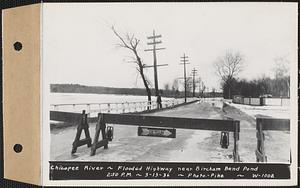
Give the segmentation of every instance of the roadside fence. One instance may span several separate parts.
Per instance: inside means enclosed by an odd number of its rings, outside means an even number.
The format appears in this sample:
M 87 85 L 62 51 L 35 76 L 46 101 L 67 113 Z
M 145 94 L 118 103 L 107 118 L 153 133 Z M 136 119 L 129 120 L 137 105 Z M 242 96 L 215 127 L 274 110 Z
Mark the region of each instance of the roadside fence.
M 131 102 L 101 103 L 84 103 L 62 104 L 51 104 L 50 107 L 50 111 L 60 111 L 69 112 L 80 113 L 84 110 L 85 110 L 89 117 L 97 117 L 98 112 L 99 113 L 125 113 L 140 112 L 155 109 L 157 109 L 157 102 L 155 101 L 135 101 Z M 162 108 L 167 108 L 172 107 L 176 105 L 184 103 L 184 99 L 182 98 L 177 98 L 179 99 L 162 100 Z M 188 102 L 196 99 L 193 98 L 190 98 L 189 97 Z

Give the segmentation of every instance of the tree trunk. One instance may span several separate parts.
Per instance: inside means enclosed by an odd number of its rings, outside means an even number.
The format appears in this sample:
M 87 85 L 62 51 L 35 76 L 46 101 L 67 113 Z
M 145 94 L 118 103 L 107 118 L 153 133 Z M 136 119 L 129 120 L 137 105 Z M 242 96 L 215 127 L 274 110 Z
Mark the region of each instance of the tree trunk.
M 287 82 L 287 97 L 290 98 L 290 86 L 289 81 L 285 81 Z
M 150 105 L 150 107 L 148 106 L 147 105 L 147 110 L 150 110 L 151 107 L 151 91 L 149 87 L 143 71 L 143 66 L 141 60 L 136 51 L 134 51 L 138 64 L 139 68 L 139 72 L 142 78 L 144 86 L 145 86 L 147 95 L 148 97 L 148 101 Z
M 140 73 L 141 76 L 145 87 L 146 89 L 147 94 L 148 98 L 148 101 L 151 107 L 151 93 L 151 92 L 147 82 L 143 73 L 143 70 L 141 70 Z M 147 105 L 147 110 L 150 110 L 150 107 L 148 106 Z
M 124 40 L 117 32 L 112 25 L 112 29 L 115 35 L 118 37 L 121 42 L 120 46 L 129 50 L 134 53 L 136 59 L 137 67 L 138 72 L 139 70 L 140 75 L 142 78 L 144 86 L 145 86 L 148 98 L 148 101 L 150 104 L 151 105 L 151 91 L 148 85 L 148 83 L 143 71 L 143 66 L 142 61 L 140 57 L 137 52 L 137 48 L 140 40 L 139 40 L 133 36 L 135 35 L 129 36 L 131 35 L 127 34 L 127 38 Z M 147 104 L 147 109 L 149 110 L 151 106 L 150 107 Z

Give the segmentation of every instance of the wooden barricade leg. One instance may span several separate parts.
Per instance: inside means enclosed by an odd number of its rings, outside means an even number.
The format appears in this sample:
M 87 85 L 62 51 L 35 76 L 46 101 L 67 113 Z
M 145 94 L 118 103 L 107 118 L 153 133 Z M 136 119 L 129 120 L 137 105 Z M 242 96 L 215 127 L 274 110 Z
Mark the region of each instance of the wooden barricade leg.
M 256 135 L 257 139 L 257 148 L 255 152 L 256 156 L 256 161 L 259 162 L 267 162 L 267 158 L 265 154 L 264 141 L 264 134 L 262 130 L 262 121 L 261 119 L 257 119 L 256 125 L 257 127 L 256 126 L 257 131 Z
M 90 154 L 91 156 L 95 155 L 97 149 L 103 146 L 104 146 L 104 149 L 108 149 L 108 139 L 106 137 L 106 131 L 105 133 L 106 126 L 104 121 L 103 114 L 100 114 L 99 112 L 98 117 L 98 122 L 97 122 L 95 135 L 91 149 L 91 153 Z M 98 141 L 99 140 L 100 132 L 101 131 L 102 136 L 102 140 Z
M 83 145 L 88 145 L 86 146 L 91 147 L 91 139 L 89 131 L 89 128 L 87 120 L 87 113 L 86 115 L 85 110 L 83 110 L 82 115 L 81 121 L 77 128 L 77 132 L 74 140 L 72 149 L 71 153 L 74 154 L 77 150 L 77 148 Z M 85 139 L 80 140 L 80 137 L 81 135 L 83 129 L 85 133 Z
M 234 138 L 234 149 L 233 154 L 234 162 L 240 162 L 240 157 L 238 152 L 239 140 L 239 134 L 240 128 L 239 121 L 237 121 L 233 123 L 235 123 L 235 125 L 236 129 L 235 127 Z
M 87 119 L 87 114 L 85 114 L 85 120 L 84 129 L 86 138 L 90 139 L 89 140 L 87 144 L 88 147 L 91 147 L 92 143 L 92 140 L 90 136 L 89 127 Z

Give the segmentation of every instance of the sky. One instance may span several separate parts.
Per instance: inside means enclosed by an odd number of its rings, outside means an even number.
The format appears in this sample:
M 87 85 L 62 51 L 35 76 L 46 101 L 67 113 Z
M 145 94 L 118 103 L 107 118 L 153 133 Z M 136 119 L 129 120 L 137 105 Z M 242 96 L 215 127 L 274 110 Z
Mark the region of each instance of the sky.
M 147 37 L 151 35 L 153 31 L 162 35 L 160 47 L 167 48 L 157 52 L 158 64 L 168 64 L 168 66 L 158 68 L 159 88 L 163 88 L 165 83 L 173 83 L 175 78 L 183 77 L 183 66 L 179 65 L 181 56 L 185 53 L 190 59 L 186 69 L 189 76 L 193 68 L 198 69 L 198 75 L 208 88 L 220 89 L 220 82 L 213 65 L 216 60 L 228 51 L 243 53 L 245 65 L 243 71 L 239 74 L 239 78 L 252 79 L 257 78 L 263 75 L 269 76 L 273 75 L 272 69 L 275 64 L 274 58 L 283 56 L 290 58 L 296 54 L 295 44 L 297 40 L 297 3 L 209 3 L 69 3 L 65 4 L 47 3 L 43 4 L 43 33 L 42 37 L 43 45 L 42 59 L 50 83 L 65 83 L 80 84 L 93 86 L 128 87 L 144 87 L 133 63 L 127 63 L 132 55 L 127 49 L 121 48 L 116 45 L 119 41 L 113 33 L 110 27 L 113 25 L 121 35 L 131 33 L 141 40 L 139 48 L 139 53 L 144 63 L 148 65 L 153 65 L 153 53 L 143 51 L 149 47 Z M 147 68 L 146 75 L 154 88 L 153 69 Z

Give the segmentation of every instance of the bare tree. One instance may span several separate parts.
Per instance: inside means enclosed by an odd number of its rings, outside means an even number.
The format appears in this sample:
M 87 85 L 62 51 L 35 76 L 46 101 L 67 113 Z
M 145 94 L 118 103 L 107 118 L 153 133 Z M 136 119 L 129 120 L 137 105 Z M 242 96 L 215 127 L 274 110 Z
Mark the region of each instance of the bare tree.
M 191 92 L 193 89 L 193 81 L 191 77 L 187 77 L 186 80 L 186 88 L 187 92 L 191 93 Z
M 163 87 L 164 87 L 164 90 L 169 91 L 170 89 L 170 84 L 169 83 L 165 83 Z
M 219 76 L 223 83 L 223 89 L 225 85 L 227 89 L 228 87 L 228 97 L 231 98 L 231 83 L 238 75 L 242 70 L 243 69 L 244 61 L 244 57 L 238 52 L 232 53 L 234 52 L 226 52 L 224 56 L 218 58 L 214 65 L 216 70 L 217 75 Z
M 274 59 L 275 63 L 275 65 L 273 69 L 275 74 L 276 79 L 277 78 L 289 76 L 289 61 L 287 57 L 285 56 L 281 56 L 283 57 L 278 57 Z
M 216 96 L 216 90 L 213 86 L 211 89 L 211 91 L 212 97 L 215 98 Z
M 178 79 L 174 79 L 172 85 L 172 91 L 175 97 L 177 97 L 179 94 L 179 90 Z
M 285 56 L 281 56 L 283 57 L 278 57 L 274 59 L 275 63 L 275 65 L 273 69 L 275 77 L 275 84 L 278 90 L 280 90 L 280 92 L 283 92 L 283 90 L 286 90 L 287 96 L 288 98 L 290 95 L 290 72 L 289 65 L 290 63 L 287 57 Z
M 172 90 L 175 90 L 173 91 L 178 90 L 179 90 L 178 79 L 174 79 L 172 85 Z
M 114 33 L 119 40 L 119 42 L 117 45 L 128 50 L 132 53 L 133 57 L 132 56 L 133 60 L 132 62 L 136 64 L 136 69 L 141 77 L 148 97 L 148 101 L 151 102 L 151 91 L 149 87 L 149 82 L 146 77 L 144 73 L 144 65 L 140 56 L 138 53 L 138 49 L 140 42 L 141 41 L 137 38 L 136 38 L 134 34 L 129 34 L 128 32 L 125 36 L 121 36 L 116 30 L 113 26 L 111 28 Z
M 205 84 L 204 83 L 199 76 L 199 82 L 198 80 L 199 86 L 199 94 L 203 99 L 204 95 L 204 92 L 206 88 Z

